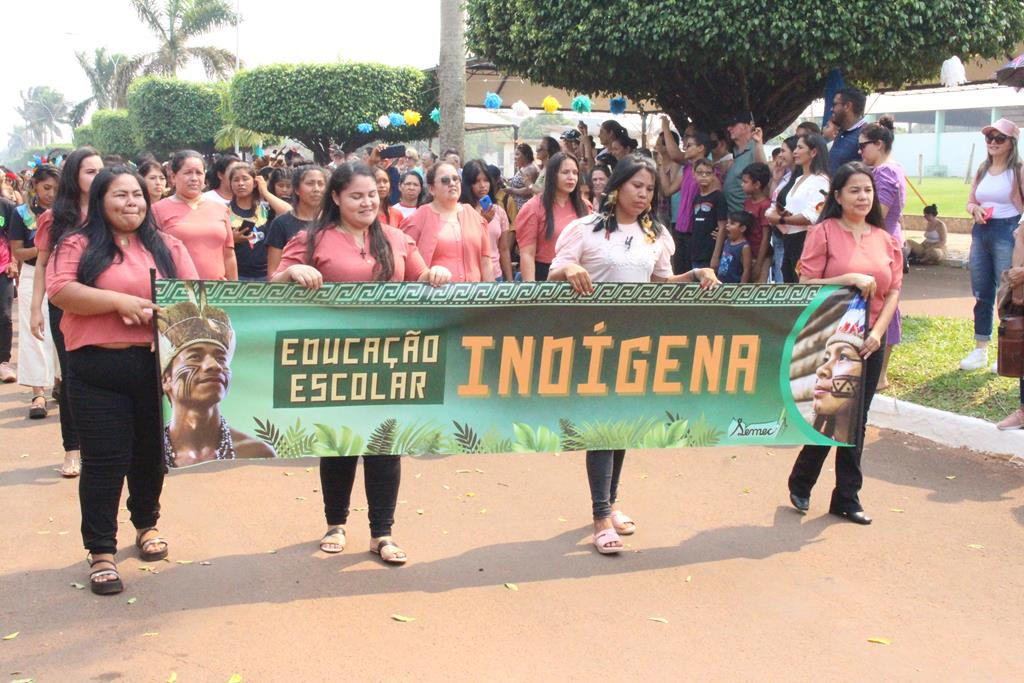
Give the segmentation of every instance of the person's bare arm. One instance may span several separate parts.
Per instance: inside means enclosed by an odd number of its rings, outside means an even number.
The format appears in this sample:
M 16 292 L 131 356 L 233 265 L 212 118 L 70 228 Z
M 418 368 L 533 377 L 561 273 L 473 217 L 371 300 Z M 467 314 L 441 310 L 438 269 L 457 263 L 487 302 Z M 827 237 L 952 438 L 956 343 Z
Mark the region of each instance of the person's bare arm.
M 238 281 L 238 269 L 236 255 L 233 247 L 226 247 L 224 250 L 225 274 L 226 279 L 232 281 Z
M 686 159 L 685 154 L 681 149 L 673 136 L 672 136 L 668 117 L 663 115 L 661 119 L 662 136 L 668 156 L 675 162 L 679 164 L 686 164 Z
M 498 243 L 499 253 L 499 262 L 503 277 L 506 282 L 512 282 L 514 279 L 514 272 L 511 258 L 512 248 L 515 238 L 515 233 L 510 230 L 507 230 L 500 235 Z
M 741 283 L 748 283 L 752 281 L 753 274 L 752 263 L 752 251 L 749 244 L 744 246 L 741 252 L 742 272 L 741 279 Z

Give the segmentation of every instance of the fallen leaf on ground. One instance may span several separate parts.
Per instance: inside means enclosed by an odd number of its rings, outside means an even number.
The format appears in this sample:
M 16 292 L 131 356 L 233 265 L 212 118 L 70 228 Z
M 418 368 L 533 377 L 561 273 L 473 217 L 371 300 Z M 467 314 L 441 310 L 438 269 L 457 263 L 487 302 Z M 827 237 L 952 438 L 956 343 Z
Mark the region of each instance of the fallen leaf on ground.
M 283 472 L 283 475 L 286 476 L 293 476 L 293 473 L 289 472 L 285 471 L 287 472 Z
M 486 508 L 482 508 L 479 512 L 481 514 L 485 514 L 487 513 L 487 509 Z
M 900 508 L 891 508 L 890 511 L 896 513 L 904 513 L 905 511 L 904 509 Z
M 475 497 L 475 492 L 467 492 L 465 495 L 468 497 Z
M 312 468 L 311 467 L 307 467 L 306 469 L 305 467 L 305 472 L 311 472 L 312 470 Z
M 477 468 L 476 467 L 475 472 L 483 474 L 485 472 L 481 469 Z
M 648 476 L 647 474 L 643 474 L 642 476 L 641 474 L 639 478 L 643 480 L 648 478 Z
M 559 522 L 566 522 L 568 521 L 567 518 L 561 516 L 557 518 Z
M 268 554 L 275 554 L 279 551 L 272 549 L 267 551 Z
M 967 547 L 973 549 L 984 549 L 984 546 L 980 544 L 968 544 Z
M 692 581 L 692 576 L 690 575 L 688 575 L 685 580 L 688 584 L 689 583 Z
M 393 620 L 400 622 L 406 623 L 411 622 L 415 620 L 415 618 L 398 614 L 391 614 L 390 617 Z
M 445 484 L 446 485 L 442 485 L 445 490 L 450 490 L 450 488 L 449 486 Z
M 200 563 L 199 564 L 203 566 L 208 566 L 212 565 L 212 562 L 208 561 L 200 561 Z
M 191 564 L 194 562 L 191 560 L 176 560 L 176 564 L 182 565 L 186 565 Z
M 649 617 L 649 620 L 652 621 L 664 624 L 668 624 L 668 620 L 664 618 L 658 617 Z
M 166 683 L 177 683 L 177 673 L 172 671 L 168 677 L 166 681 Z
M 156 570 L 151 566 L 147 565 L 143 565 L 138 567 L 139 570 L 145 572 L 151 572 L 156 573 Z
M 37 534 L 41 535 L 45 535 L 51 533 L 47 530 L 42 530 L 44 531 L 37 531 Z
M 34 683 L 34 679 L 30 678 L 24 678 L 22 679 L 15 679 L 10 682 L 12 683 Z
M 28 458 L 29 456 L 29 454 L 25 453 L 18 456 L 21 458 Z
M 137 598 L 136 597 L 132 597 L 127 600 L 127 604 L 130 605 L 132 605 L 136 603 L 137 602 Z
M 352 510 L 356 512 L 366 511 L 367 509 L 367 507 L 353 507 Z
M 472 471 L 469 469 L 458 469 L 455 471 L 457 475 L 458 474 L 470 473 Z
M 228 680 L 228 683 L 240 683 L 244 682 L 242 676 L 236 673 L 237 674 L 233 674 Z
M 871 637 L 873 638 L 868 638 L 867 642 L 875 644 L 890 645 L 891 641 L 887 638 L 879 637 Z
M 422 508 L 418 508 L 415 512 L 419 515 L 423 515 L 424 514 L 424 510 Z
M 142 637 L 154 637 L 159 635 L 159 633 L 157 632 L 146 632 L 142 634 Z
M 3 641 L 7 641 L 12 640 L 18 637 L 20 633 L 20 631 L 16 631 L 7 635 L 2 638 Z
M 956 475 L 949 475 L 945 477 L 948 480 L 952 480 L 956 479 Z
M 418 479 L 421 478 L 422 474 L 420 473 L 416 473 L 414 476 L 414 478 Z
M 744 487 L 742 491 L 742 494 L 747 494 L 751 493 L 751 491 L 750 487 Z
M 306 498 L 302 496 L 299 496 L 295 497 L 295 500 L 301 501 L 305 501 L 306 499 Z
M 513 583 L 505 583 L 504 586 L 506 588 L 513 591 L 518 591 L 519 589 L 517 585 Z
M 77 582 L 73 582 L 69 585 L 72 587 L 79 590 L 82 590 L 86 587 L 82 584 Z

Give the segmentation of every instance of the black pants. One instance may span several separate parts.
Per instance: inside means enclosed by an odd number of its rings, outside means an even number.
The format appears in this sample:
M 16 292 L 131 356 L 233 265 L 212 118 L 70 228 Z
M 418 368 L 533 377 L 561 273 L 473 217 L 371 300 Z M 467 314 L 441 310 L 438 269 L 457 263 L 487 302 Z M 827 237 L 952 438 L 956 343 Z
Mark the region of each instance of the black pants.
M 783 241 L 784 251 L 782 265 L 782 269 L 783 279 L 785 283 L 799 283 L 799 277 L 796 272 L 796 267 L 801 257 L 806 235 L 806 230 L 796 233 L 783 235 Z
M 682 274 L 691 271 L 690 244 L 690 233 L 681 233 L 672 228 L 672 234 L 675 244 L 675 251 L 672 258 L 672 266 L 674 274 Z
M 10 278 L 0 271 L 0 363 L 10 362 L 13 339 L 13 332 L 12 315 L 15 286 L 14 280 Z
M 377 538 L 391 535 L 401 476 L 401 461 L 398 455 L 378 455 L 363 457 L 364 483 L 368 504 L 368 513 L 371 536 Z M 330 526 L 347 524 L 351 494 L 354 482 L 358 458 L 347 456 L 320 458 L 320 475 L 326 521 Z
M 830 511 L 851 512 L 863 510 L 858 495 L 863 483 L 861 464 L 862 446 L 836 447 L 836 485 L 832 494 Z M 800 452 L 794 465 L 788 483 L 791 492 L 801 497 L 809 497 L 831 447 L 826 445 L 806 445 Z M 863 415 L 859 427 L 859 440 L 863 445 L 868 409 L 875 394 L 884 360 L 885 338 L 883 338 L 880 349 L 870 355 L 864 364 L 864 385 L 865 399 Z
M 69 382 L 63 381 L 61 390 L 58 397 L 59 416 L 63 448 L 67 451 L 77 451 L 80 447 L 78 430 L 75 425 L 73 411 L 69 394 Z M 68 355 L 66 350 L 64 336 L 60 328 L 60 325 L 64 312 L 49 301 L 48 306 L 51 334 L 58 356 L 58 362 L 62 378 L 67 379 L 69 370 Z
M 546 263 L 535 261 L 535 282 L 547 281 L 551 263 Z
M 64 384 L 70 391 L 70 399 L 80 427 L 82 468 L 79 483 L 79 494 L 82 518 L 81 529 L 85 548 L 93 553 L 116 553 L 117 514 L 123 483 L 127 479 L 129 495 L 127 505 L 134 528 L 143 529 L 155 526 L 159 516 L 159 501 L 165 469 L 162 457 L 162 427 L 159 390 L 154 353 L 140 346 L 119 350 L 88 346 L 68 352 L 69 371 Z
M 617 489 L 624 461 L 625 450 L 602 450 L 598 451 L 586 451 L 586 462 L 588 478 L 592 501 L 593 515 L 594 520 L 605 519 L 611 516 L 612 506 L 617 500 Z

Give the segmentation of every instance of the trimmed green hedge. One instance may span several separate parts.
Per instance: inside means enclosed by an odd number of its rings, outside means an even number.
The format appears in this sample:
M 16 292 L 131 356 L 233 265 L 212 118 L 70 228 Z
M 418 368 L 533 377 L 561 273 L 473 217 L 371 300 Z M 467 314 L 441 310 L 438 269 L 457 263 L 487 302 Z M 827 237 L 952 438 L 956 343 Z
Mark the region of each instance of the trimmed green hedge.
M 133 157 L 139 149 L 136 132 L 130 118 L 130 113 L 125 110 L 100 110 L 93 114 L 90 124 L 93 143 L 103 155 L 120 155 L 127 160 Z
M 220 96 L 214 85 L 189 82 L 166 78 L 148 77 L 133 83 L 128 92 L 128 106 L 131 120 L 136 132 L 140 148 L 152 152 L 162 159 L 178 149 L 189 148 L 208 153 L 213 150 L 215 136 L 222 123 L 218 110 Z

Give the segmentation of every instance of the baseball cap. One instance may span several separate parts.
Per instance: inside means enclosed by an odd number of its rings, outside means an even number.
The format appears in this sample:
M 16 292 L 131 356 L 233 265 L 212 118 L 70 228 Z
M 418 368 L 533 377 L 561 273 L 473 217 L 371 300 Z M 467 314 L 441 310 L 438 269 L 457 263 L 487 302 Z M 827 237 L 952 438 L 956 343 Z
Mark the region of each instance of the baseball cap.
M 753 113 L 749 111 L 742 111 L 734 114 L 726 119 L 725 124 L 726 127 L 742 123 L 749 124 L 753 124 L 754 120 Z
M 1015 139 L 1019 139 L 1019 130 L 1018 126 L 1008 119 L 1002 118 L 992 124 L 983 128 L 981 132 L 984 135 L 988 135 L 990 132 L 997 131 L 1002 134 Z
M 575 129 L 570 129 L 563 132 L 560 137 L 563 140 L 572 141 L 576 141 L 580 140 L 581 136 L 580 132 Z

